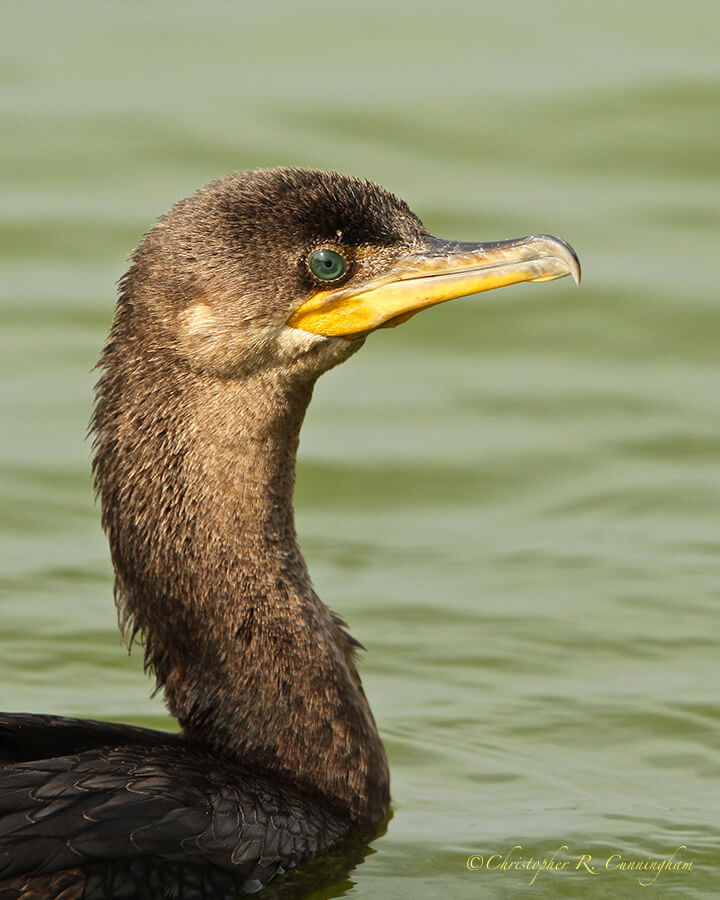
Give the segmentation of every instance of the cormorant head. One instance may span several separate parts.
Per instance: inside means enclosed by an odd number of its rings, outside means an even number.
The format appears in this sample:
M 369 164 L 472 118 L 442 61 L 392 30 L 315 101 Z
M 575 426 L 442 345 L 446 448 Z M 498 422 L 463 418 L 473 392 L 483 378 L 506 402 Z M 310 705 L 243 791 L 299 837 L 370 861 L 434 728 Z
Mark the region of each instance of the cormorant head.
M 544 234 L 514 240 L 476 244 L 442 240 L 432 237 L 406 203 L 376 184 L 339 174 L 287 168 L 238 173 L 212 183 L 175 205 L 148 234 L 134 255 L 134 264 L 123 283 L 126 312 L 132 316 L 136 338 L 146 338 L 154 349 L 178 353 L 194 370 L 227 377 L 277 367 L 314 376 L 350 356 L 372 330 L 399 324 L 422 309 L 450 299 L 521 281 L 545 281 L 571 274 L 579 281 L 580 269 L 576 254 L 564 241 Z

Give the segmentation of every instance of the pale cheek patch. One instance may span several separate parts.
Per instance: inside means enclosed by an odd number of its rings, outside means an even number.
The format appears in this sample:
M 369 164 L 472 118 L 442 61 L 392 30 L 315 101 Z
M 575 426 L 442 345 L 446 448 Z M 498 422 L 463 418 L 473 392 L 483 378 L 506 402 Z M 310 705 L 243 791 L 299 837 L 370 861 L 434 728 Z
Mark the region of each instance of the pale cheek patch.
M 210 336 L 215 327 L 216 321 L 213 311 L 207 304 L 198 304 L 186 310 L 182 315 L 182 326 L 185 334 L 189 337 L 206 337 Z

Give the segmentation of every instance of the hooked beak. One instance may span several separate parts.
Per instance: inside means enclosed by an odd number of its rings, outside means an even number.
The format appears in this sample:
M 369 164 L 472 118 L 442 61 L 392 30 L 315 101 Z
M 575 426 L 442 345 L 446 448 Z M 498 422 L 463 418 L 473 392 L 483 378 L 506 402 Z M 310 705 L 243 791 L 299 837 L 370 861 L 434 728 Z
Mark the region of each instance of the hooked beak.
M 448 241 L 429 236 L 420 250 L 409 253 L 397 260 L 386 274 L 363 284 L 318 291 L 290 316 L 287 325 L 323 336 L 359 337 L 381 327 L 394 327 L 425 308 L 453 299 L 524 281 L 550 281 L 570 275 L 580 284 L 581 270 L 577 254 L 567 242 L 551 235 L 540 234 L 506 241 L 479 243 Z

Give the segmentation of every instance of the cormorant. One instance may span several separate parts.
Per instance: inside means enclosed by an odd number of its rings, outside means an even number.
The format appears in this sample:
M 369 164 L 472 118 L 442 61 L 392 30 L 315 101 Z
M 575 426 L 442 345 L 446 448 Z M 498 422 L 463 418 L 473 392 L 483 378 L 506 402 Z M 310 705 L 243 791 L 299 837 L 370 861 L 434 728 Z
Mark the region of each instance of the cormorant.
M 580 275 L 578 259 L 569 244 L 548 234 L 479 245 L 433 238 L 405 203 L 375 184 L 338 174 L 288 168 L 240 173 L 218 180 L 178 203 L 146 234 L 120 284 L 116 315 L 101 358 L 93 419 L 95 480 L 115 571 L 115 594 L 122 630 L 145 639 L 145 659 L 182 729 L 179 735 L 121 725 L 29 714 L 0 715 L 0 898 L 228 898 L 256 890 L 276 873 L 327 849 L 349 832 L 384 821 L 390 800 L 388 762 L 352 658 L 359 645 L 314 591 L 295 534 L 292 497 L 300 427 L 317 377 L 356 352 L 372 330 L 400 324 L 419 310 L 446 300 L 514 283 Z

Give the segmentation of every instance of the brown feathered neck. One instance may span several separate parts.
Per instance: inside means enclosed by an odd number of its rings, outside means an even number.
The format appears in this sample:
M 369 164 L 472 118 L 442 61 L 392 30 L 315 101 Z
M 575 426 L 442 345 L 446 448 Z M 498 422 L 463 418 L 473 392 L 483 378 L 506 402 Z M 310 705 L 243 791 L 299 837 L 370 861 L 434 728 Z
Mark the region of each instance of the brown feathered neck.
M 387 760 L 353 662 L 354 644 L 337 616 L 317 599 L 295 536 L 292 499 L 299 432 L 317 373 L 269 365 L 234 377 L 197 371 L 157 338 L 157 323 L 150 322 L 147 292 L 165 278 L 149 278 L 148 261 L 141 253 L 123 283 L 116 318 L 102 357 L 93 427 L 95 434 L 94 470 L 116 574 L 116 598 L 124 630 L 144 637 L 146 665 L 154 671 L 169 708 L 189 738 L 253 770 L 281 776 L 359 821 L 378 821 L 386 815 L 389 800 Z

